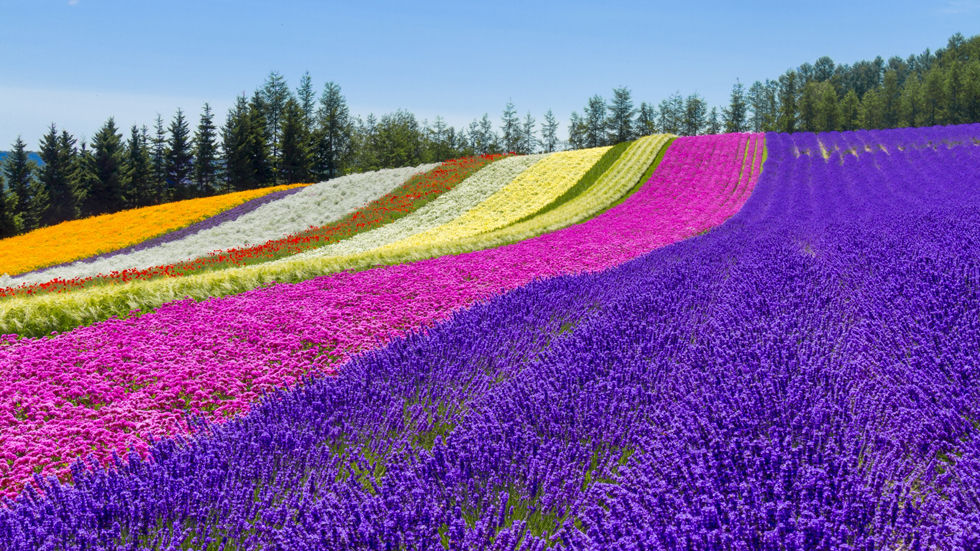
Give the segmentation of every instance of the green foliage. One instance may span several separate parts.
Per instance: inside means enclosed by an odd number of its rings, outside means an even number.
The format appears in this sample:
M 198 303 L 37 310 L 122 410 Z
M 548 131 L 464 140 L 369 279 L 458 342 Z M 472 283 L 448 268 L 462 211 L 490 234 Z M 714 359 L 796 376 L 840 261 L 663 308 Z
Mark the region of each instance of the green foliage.
M 193 168 L 194 182 L 197 196 L 204 196 L 212 194 L 217 189 L 218 151 L 216 140 L 217 130 L 214 124 L 212 111 L 208 103 L 204 103 L 199 124 L 195 133 L 193 142 L 194 156 Z
M 190 131 L 188 123 L 181 109 L 178 109 L 169 127 L 169 139 L 166 152 L 166 183 L 169 195 L 175 199 L 185 199 L 191 197 L 190 178 L 193 170 Z
M 17 227 L 17 231 L 29 231 L 37 227 L 38 222 L 32 209 L 33 193 L 38 189 L 33 185 L 34 181 L 35 164 L 28 157 L 25 144 L 19 136 L 13 145 L 13 149 L 11 153 L 4 161 L 2 169 L 8 191 L 13 201 L 11 216 Z

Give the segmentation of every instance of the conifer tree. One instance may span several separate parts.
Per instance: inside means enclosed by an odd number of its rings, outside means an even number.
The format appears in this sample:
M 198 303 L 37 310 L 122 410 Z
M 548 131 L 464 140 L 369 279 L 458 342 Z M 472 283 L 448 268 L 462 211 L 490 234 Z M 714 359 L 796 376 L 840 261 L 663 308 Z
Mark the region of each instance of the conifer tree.
M 196 192 L 198 196 L 205 196 L 214 193 L 217 188 L 218 155 L 216 137 L 217 131 L 213 121 L 214 116 L 209 104 L 205 103 L 202 111 L 201 118 L 193 139 L 194 157 L 194 181 L 196 185 Z
M 161 115 L 157 114 L 154 126 L 154 136 L 152 140 L 151 159 L 151 204 L 159 204 L 169 201 L 167 181 L 167 139 L 164 124 Z
M 307 70 L 301 77 L 299 86 L 296 91 L 296 95 L 303 114 L 303 125 L 311 132 L 314 123 L 316 104 L 316 97 L 310 74 Z
M 606 105 L 604 99 L 598 95 L 594 95 L 589 99 L 585 108 L 582 121 L 584 126 L 584 147 L 589 148 L 602 146 L 607 144 L 606 128 L 607 124 L 606 113 Z
M 722 126 L 718 111 L 716 107 L 712 107 L 708 113 L 705 130 L 708 135 L 721 134 Z
M 224 179 L 226 191 L 231 191 L 248 189 L 257 185 L 254 179 L 253 168 L 248 153 L 251 130 L 248 102 L 244 95 L 238 97 L 234 106 L 230 109 L 222 130 L 222 150 L 224 165 Z
M 744 87 L 738 79 L 731 89 L 729 106 L 723 110 L 724 131 L 728 133 L 744 132 L 746 130 L 747 106 Z
M 860 105 L 860 101 L 855 90 L 850 89 L 841 100 L 839 108 L 840 121 L 839 126 L 841 130 L 848 131 L 856 129 L 859 123 Z
M 795 71 L 791 70 L 779 77 L 779 109 L 777 123 L 777 129 L 782 132 L 792 133 L 796 130 L 798 103 L 798 98 L 800 90 L 798 74 Z
M 684 105 L 684 101 L 679 92 L 675 92 L 665 99 L 661 101 L 658 111 L 658 127 L 663 133 L 680 134 L 683 130 L 683 123 L 685 112 Z
M 38 171 L 38 180 L 43 187 L 48 199 L 48 208 L 39 215 L 40 226 L 51 225 L 73 219 L 75 215 L 75 203 L 70 184 L 72 148 L 75 140 L 65 133 L 59 136 L 55 125 L 51 124 L 49 131 L 42 137 L 39 154 L 43 164 Z
M 126 157 L 124 170 L 126 186 L 125 198 L 128 207 L 141 207 L 151 205 L 153 201 L 152 190 L 152 166 L 150 156 L 148 130 L 144 125 L 141 130 L 134 124 L 131 128 L 131 133 L 126 148 Z
M 519 145 L 519 152 L 523 154 L 530 154 L 534 152 L 538 145 L 538 141 L 535 136 L 534 129 L 536 122 L 530 112 L 527 112 L 524 119 L 521 124 L 520 130 L 521 129 Z
M 551 109 L 544 114 L 544 121 L 541 128 L 541 144 L 545 153 L 550 153 L 556 151 L 559 145 L 559 141 L 557 134 L 559 128 L 559 124 Z
M 607 124 L 608 128 L 607 143 L 613 144 L 628 141 L 634 138 L 635 127 L 634 120 L 635 110 L 630 90 L 627 88 L 614 88 L 612 102 L 608 105 L 609 115 Z
M 641 102 L 637 115 L 636 125 L 637 127 L 636 131 L 637 135 L 642 136 L 650 135 L 657 132 L 656 123 L 656 117 L 655 108 L 646 102 Z
M 502 144 L 505 150 L 509 152 L 517 152 L 520 147 L 521 134 L 520 127 L 520 121 L 515 107 L 512 101 L 508 101 L 501 116 L 501 132 Z
M 32 192 L 36 190 L 32 184 L 34 177 L 34 163 L 29 160 L 26 150 L 26 145 L 19 136 L 13 144 L 11 154 L 3 161 L 3 171 L 8 189 L 14 199 L 12 214 L 17 226 L 17 231 L 29 231 L 36 228 L 38 221 L 34 219 L 31 212 Z
M 343 174 L 350 158 L 353 145 L 354 126 L 350 118 L 348 106 L 339 85 L 333 82 L 327 82 L 320 97 L 316 117 L 316 127 L 312 140 L 314 144 L 312 153 L 313 161 L 313 177 L 318 180 L 326 180 Z
M 309 181 L 310 156 L 307 147 L 308 142 L 307 129 L 304 123 L 304 114 L 302 108 L 294 98 L 289 98 L 286 103 L 284 111 L 282 130 L 282 147 L 281 180 L 286 183 L 297 183 Z
M 684 115 L 682 127 L 683 134 L 691 136 L 701 134 L 705 129 L 707 121 L 707 105 L 703 98 L 697 94 L 692 94 L 686 98 L 684 105 Z
M 12 236 L 17 233 L 17 225 L 13 213 L 15 198 L 13 194 L 6 192 L 2 171 L 0 171 L 0 239 Z
M 569 134 L 568 143 L 568 148 L 573 150 L 576 149 L 580 149 L 585 147 L 585 124 L 582 118 L 577 112 L 573 111 L 570 116 L 568 130 Z
M 92 199 L 93 191 L 99 187 L 99 178 L 93 153 L 87 148 L 87 144 L 83 141 L 73 163 L 71 182 L 74 196 L 78 211 L 76 217 L 84 218 L 98 213 Z
M 248 116 L 249 120 L 248 129 L 248 136 L 245 150 L 251 169 L 251 188 L 274 185 L 272 161 L 269 148 L 270 140 L 268 133 L 268 124 L 266 118 L 266 104 L 261 93 L 256 92 L 249 103 Z
M 267 139 L 267 148 L 270 153 L 269 160 L 271 175 L 267 183 L 271 184 L 279 179 L 278 173 L 281 163 L 282 131 L 285 109 L 285 105 L 291 94 L 284 77 L 276 71 L 271 71 L 261 91 L 263 114 L 266 125 L 265 135 Z
M 92 150 L 95 166 L 95 171 L 97 179 L 91 189 L 88 197 L 89 209 L 92 214 L 99 214 L 116 212 L 124 208 L 122 173 L 123 154 L 122 137 L 118 131 L 113 118 L 111 116 L 93 138 Z
M 168 195 L 174 199 L 184 199 L 192 196 L 190 178 L 193 171 L 193 159 L 191 151 L 190 130 L 186 119 L 181 109 L 178 109 L 169 127 L 169 138 L 166 153 L 166 174 L 168 189 Z

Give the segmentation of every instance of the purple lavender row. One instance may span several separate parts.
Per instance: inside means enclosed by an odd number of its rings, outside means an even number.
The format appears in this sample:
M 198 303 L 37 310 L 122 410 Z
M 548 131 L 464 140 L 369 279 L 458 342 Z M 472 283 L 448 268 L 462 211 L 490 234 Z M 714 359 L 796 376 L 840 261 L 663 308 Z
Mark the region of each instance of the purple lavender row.
M 201 221 L 185 227 L 121 249 L 82 259 L 67 262 L 52 266 L 47 266 L 41 270 L 34 270 L 29 273 L 61 267 L 78 262 L 91 263 L 99 260 L 132 253 L 182 239 L 200 232 L 234 220 L 266 204 L 285 197 L 304 189 L 302 186 L 294 188 L 276 191 L 246 202 Z
M 751 199 L 730 221 L 706 234 L 662 249 L 604 273 L 541 280 L 452 316 L 448 321 L 351 360 L 338 377 L 313 380 L 267 397 L 246 416 L 219 426 L 201 426 L 198 438 L 156 443 L 150 462 L 133 455 L 111 472 L 74 466 L 75 487 L 38 479 L 43 496 L 30 489 L 0 512 L 0 548 L 303 549 L 858 549 L 977 548 L 980 524 L 980 245 L 980 148 L 967 142 L 953 147 L 905 147 L 937 129 L 767 137 L 768 162 Z M 854 140 L 885 148 L 844 154 Z M 835 153 L 798 154 L 820 143 Z

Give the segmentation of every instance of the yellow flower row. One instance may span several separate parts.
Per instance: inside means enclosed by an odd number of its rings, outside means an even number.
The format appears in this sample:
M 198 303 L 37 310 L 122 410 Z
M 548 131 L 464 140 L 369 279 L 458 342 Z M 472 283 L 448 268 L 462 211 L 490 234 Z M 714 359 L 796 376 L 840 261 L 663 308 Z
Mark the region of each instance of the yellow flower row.
M 465 237 L 459 237 L 464 226 L 459 224 L 445 224 L 455 229 L 456 240 L 443 235 L 416 246 L 408 246 L 406 238 L 399 247 L 387 246 L 354 254 L 331 257 L 296 259 L 203 273 L 185 277 L 133 282 L 124 286 L 93 287 L 73 293 L 11 298 L 0 302 L 0 333 L 11 332 L 39 335 L 124 314 L 134 309 L 149 310 L 167 302 L 186 297 L 198 300 L 237 293 L 276 282 L 297 282 L 337 271 L 363 269 L 380 264 L 394 264 L 500 246 L 585 220 L 611 206 L 634 186 L 661 149 L 667 144 L 669 136 L 657 135 L 638 140 L 587 190 L 577 197 L 546 213 L 515 223 L 550 202 L 528 188 L 527 197 L 535 196 L 536 208 L 523 208 L 513 187 L 507 195 L 491 196 L 497 208 L 509 202 L 501 199 L 506 196 L 519 203 L 511 205 L 506 224 L 495 223 L 496 229 L 479 234 L 481 218 L 468 212 L 459 216 L 472 221 L 471 232 Z M 519 175 L 529 186 L 532 182 L 548 188 L 559 182 L 547 195 L 557 197 L 581 178 L 605 152 L 603 148 L 591 153 L 572 151 L 552 154 Z M 541 166 L 555 166 L 545 163 L 554 156 L 574 175 L 554 174 L 550 184 Z M 486 201 L 474 209 L 490 210 Z M 576 160 L 576 152 L 587 156 Z
M 494 231 L 512 224 L 537 212 L 556 199 L 577 183 L 594 164 L 608 151 L 610 147 L 594 148 L 553 153 L 524 171 L 508 184 L 471 210 L 445 224 L 406 238 L 375 250 L 378 254 L 415 248 L 423 249 Z
M 16 275 L 37 269 L 117 250 L 187 226 L 251 200 L 276 191 L 302 186 L 308 184 L 293 184 L 238 192 L 209 197 L 179 201 L 65 222 L 0 241 L 0 274 Z

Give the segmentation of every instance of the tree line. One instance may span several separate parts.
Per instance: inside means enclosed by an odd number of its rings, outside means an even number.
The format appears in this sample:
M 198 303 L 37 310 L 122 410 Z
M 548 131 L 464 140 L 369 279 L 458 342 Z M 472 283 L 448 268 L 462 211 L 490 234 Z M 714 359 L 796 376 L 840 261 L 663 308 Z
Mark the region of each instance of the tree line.
M 967 39 L 957 32 L 939 51 L 839 65 L 826 56 L 788 71 L 774 80 L 756 81 L 747 88 L 739 80 L 733 85 L 728 106 L 711 108 L 698 93 L 683 96 L 677 91 L 657 104 L 642 102 L 637 107 L 628 88 L 614 88 L 610 100 L 596 94 L 568 118 L 567 139 L 559 138 L 560 124 L 550 109 L 539 123 L 529 111 L 521 117 L 512 101 L 508 101 L 496 125 L 487 114 L 458 129 L 439 117 L 430 123 L 403 109 L 380 116 L 353 117 L 338 83 L 327 81 L 318 95 L 307 72 L 293 91 L 283 76 L 274 70 L 252 94 L 238 96 L 220 128 L 209 105 L 205 103 L 195 129 L 180 108 L 167 124 L 158 114 L 152 128 L 133 125 L 125 137 L 111 116 L 88 143 L 52 124 L 39 143 L 40 167 L 28 159 L 25 143 L 18 138 L 0 173 L 0 238 L 72 219 L 172 201 L 286 183 L 319 181 L 350 173 L 435 162 L 468 155 L 508 152 L 523 154 L 608 145 L 659 132 L 688 135 L 749 131 L 824 131 L 980 122 L 980 35 Z

